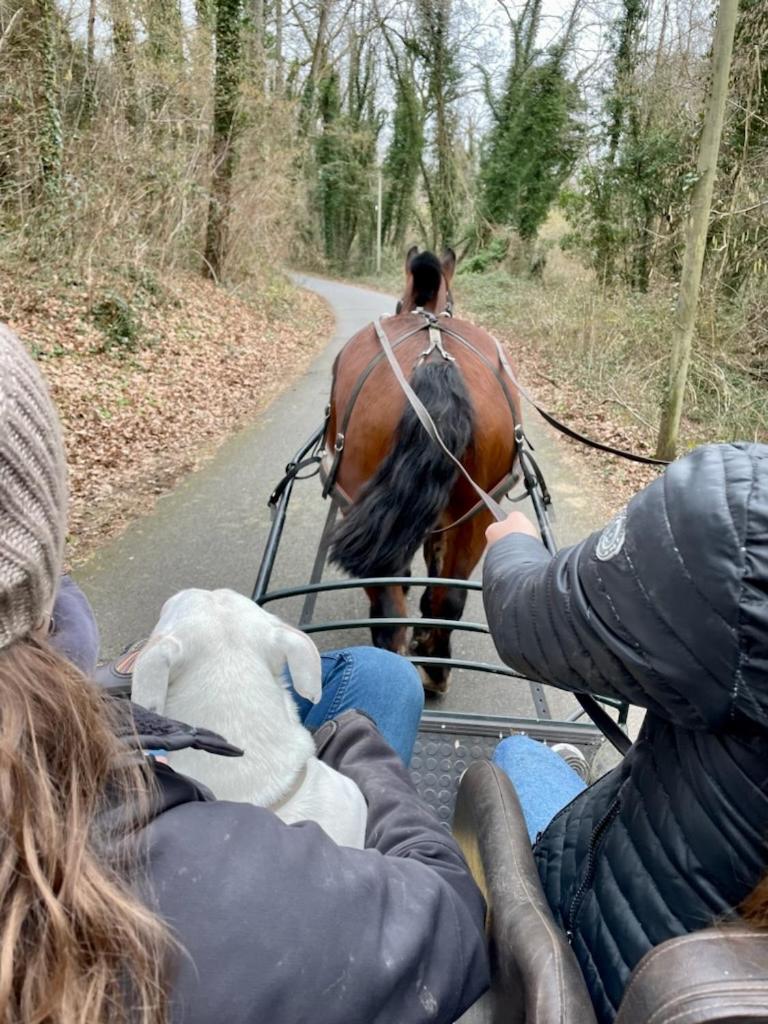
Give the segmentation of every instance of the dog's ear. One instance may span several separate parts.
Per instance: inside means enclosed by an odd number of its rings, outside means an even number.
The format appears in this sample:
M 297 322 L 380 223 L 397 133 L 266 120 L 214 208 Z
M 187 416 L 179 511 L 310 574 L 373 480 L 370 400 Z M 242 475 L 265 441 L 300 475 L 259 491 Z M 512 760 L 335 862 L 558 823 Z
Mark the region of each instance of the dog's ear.
M 177 639 L 166 634 L 150 640 L 137 659 L 132 673 L 131 699 L 147 709 L 163 714 L 172 667 L 181 654 L 181 645 Z
M 286 659 L 292 682 L 297 693 L 316 704 L 321 698 L 322 686 L 321 658 L 315 644 L 307 634 L 281 622 L 277 628 L 278 643 Z

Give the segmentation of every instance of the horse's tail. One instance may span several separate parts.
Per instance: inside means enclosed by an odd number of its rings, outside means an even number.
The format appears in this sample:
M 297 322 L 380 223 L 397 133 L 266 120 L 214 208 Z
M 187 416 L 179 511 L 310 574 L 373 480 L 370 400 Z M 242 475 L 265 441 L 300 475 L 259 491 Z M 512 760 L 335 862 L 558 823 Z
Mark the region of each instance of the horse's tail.
M 402 574 L 447 503 L 458 473 L 456 467 L 425 431 L 412 407 L 408 404 L 398 425 L 393 446 L 335 531 L 332 542 L 331 559 L 349 574 L 359 578 Z M 411 376 L 411 386 L 430 413 L 440 434 L 449 450 L 460 460 L 472 438 L 473 426 L 472 404 L 461 375 L 454 362 L 424 363 Z

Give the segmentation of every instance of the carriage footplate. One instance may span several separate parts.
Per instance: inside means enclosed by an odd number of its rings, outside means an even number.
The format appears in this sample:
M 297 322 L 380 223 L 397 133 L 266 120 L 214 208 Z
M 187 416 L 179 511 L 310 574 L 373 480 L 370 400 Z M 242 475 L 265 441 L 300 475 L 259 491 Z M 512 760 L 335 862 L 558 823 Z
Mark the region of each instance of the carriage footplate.
M 578 746 L 590 762 L 602 741 L 602 734 L 592 724 L 499 716 L 487 716 L 457 712 L 449 713 L 427 710 L 423 715 L 411 762 L 411 776 L 421 797 L 430 805 L 446 829 L 450 830 L 459 782 L 465 770 L 477 759 L 490 759 L 498 742 L 506 736 L 522 733 L 547 743 L 568 742 Z

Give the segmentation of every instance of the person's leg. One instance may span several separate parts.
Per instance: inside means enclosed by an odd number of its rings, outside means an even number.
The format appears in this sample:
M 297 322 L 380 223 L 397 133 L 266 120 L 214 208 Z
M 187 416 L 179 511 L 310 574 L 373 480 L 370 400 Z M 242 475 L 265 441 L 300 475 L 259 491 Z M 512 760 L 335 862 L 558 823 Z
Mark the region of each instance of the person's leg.
M 511 780 L 518 796 L 531 840 L 535 841 L 537 835 L 545 829 L 556 813 L 578 795 L 585 787 L 585 783 L 573 769 L 556 753 L 544 744 L 524 735 L 515 735 L 502 740 L 497 746 L 493 755 L 493 762 L 499 766 Z
M 354 647 L 322 654 L 323 693 L 320 701 L 315 705 L 293 693 L 303 722 L 308 728 L 316 728 L 347 710 L 354 709 L 364 711 L 373 719 L 382 735 L 401 757 L 405 764 L 409 763 L 418 730 L 424 699 L 423 687 L 417 671 L 407 660 L 391 652 L 371 647 Z

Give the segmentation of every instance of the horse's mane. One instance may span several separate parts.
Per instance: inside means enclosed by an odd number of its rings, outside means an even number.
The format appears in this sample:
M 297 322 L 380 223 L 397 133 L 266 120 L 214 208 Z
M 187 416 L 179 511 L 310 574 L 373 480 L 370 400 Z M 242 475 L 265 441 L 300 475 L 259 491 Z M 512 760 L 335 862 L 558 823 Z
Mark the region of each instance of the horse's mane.
M 434 253 L 425 251 L 416 255 L 410 262 L 409 269 L 413 279 L 413 300 L 417 306 L 423 306 L 434 298 L 438 293 L 442 278 L 442 266 L 440 261 Z

